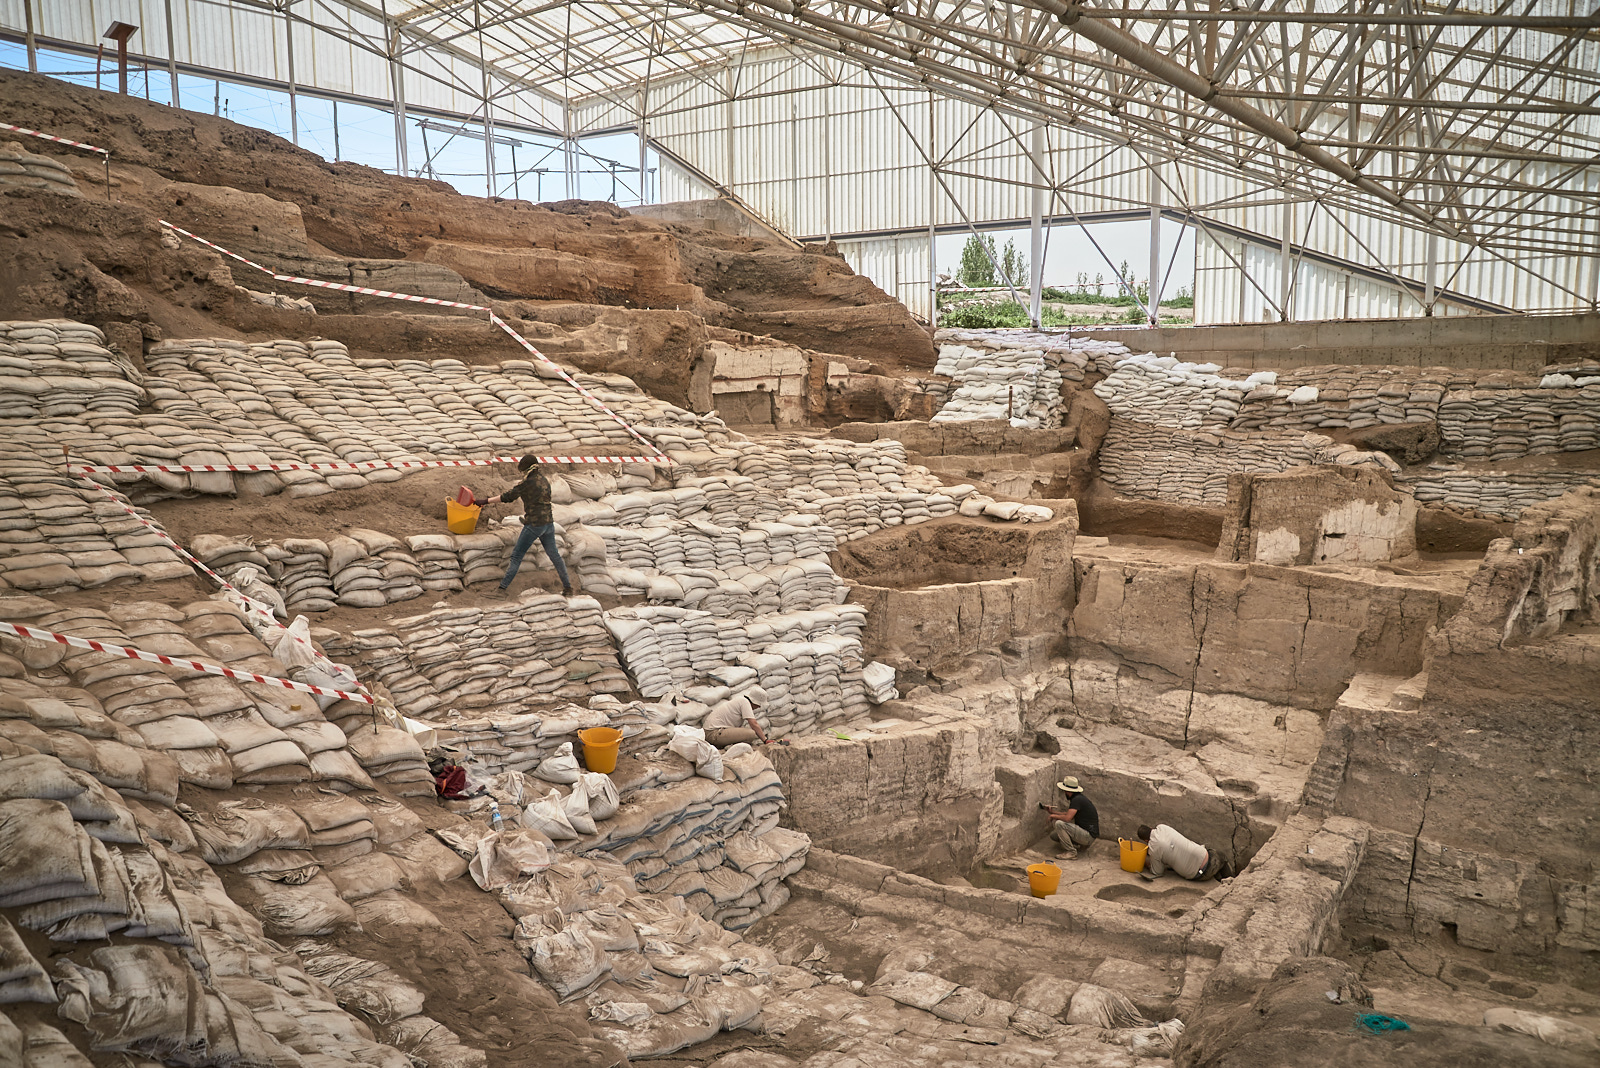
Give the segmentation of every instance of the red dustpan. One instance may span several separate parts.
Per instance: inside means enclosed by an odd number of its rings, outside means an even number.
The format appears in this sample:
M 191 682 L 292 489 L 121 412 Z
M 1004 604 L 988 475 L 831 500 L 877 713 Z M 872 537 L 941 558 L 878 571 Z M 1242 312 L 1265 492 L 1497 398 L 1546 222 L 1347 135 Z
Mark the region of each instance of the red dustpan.
M 475 502 L 474 492 L 469 488 L 465 486 L 461 486 L 456 495 L 456 502 L 463 507 L 471 507 Z

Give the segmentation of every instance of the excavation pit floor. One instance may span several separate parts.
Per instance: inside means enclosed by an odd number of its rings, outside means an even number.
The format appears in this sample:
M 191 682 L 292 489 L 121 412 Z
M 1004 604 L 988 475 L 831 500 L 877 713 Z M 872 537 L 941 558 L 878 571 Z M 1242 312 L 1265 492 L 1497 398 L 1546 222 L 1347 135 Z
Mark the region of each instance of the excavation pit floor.
M 1026 868 L 1037 863 L 1054 863 L 1062 870 L 1056 896 L 1114 902 L 1150 917 L 1176 919 L 1183 916 L 1217 884 L 1213 882 L 1195 883 L 1170 873 L 1150 880 L 1121 868 L 1119 847 L 1114 840 L 1101 840 L 1072 859 L 1060 858 L 1053 839 L 1045 838 L 1025 852 L 982 860 L 965 876 L 965 882 L 975 887 L 1031 895 Z M 952 885 L 961 885 L 960 876 L 937 880 Z

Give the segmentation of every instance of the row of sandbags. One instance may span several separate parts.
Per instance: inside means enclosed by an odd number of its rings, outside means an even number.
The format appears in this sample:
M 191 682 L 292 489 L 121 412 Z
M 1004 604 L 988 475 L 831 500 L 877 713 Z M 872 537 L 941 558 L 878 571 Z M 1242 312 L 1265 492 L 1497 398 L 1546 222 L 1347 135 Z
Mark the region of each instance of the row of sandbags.
M 67 166 L 56 159 L 30 152 L 17 140 L 0 145 L 0 187 L 34 190 L 79 198 L 83 195 Z
M 1120 493 L 1135 497 L 1219 506 L 1227 500 L 1227 477 L 1230 472 L 1274 472 L 1301 465 L 1332 463 L 1347 465 L 1370 463 L 1398 472 L 1399 466 L 1384 453 L 1359 450 L 1318 434 L 1179 429 L 1114 417 L 1098 456 L 1102 477 Z
M 1563 495 L 1578 487 L 1595 484 L 1594 474 L 1589 471 L 1523 471 L 1451 469 L 1442 465 L 1431 465 L 1427 468 L 1397 478 L 1397 484 L 1411 491 L 1419 502 L 1434 503 L 1473 511 L 1503 520 L 1516 520 L 1526 508 Z
M 636 690 L 652 700 L 679 692 L 703 708 L 758 686 L 768 694 L 763 714 L 775 737 L 804 733 L 851 719 L 867 711 L 860 635 L 866 620 L 862 605 L 838 604 L 817 609 L 755 618 L 745 623 L 663 605 L 608 611 L 605 623 L 619 643 L 623 663 L 634 676 Z M 674 721 L 694 723 L 695 719 L 680 713 Z
M 420 749 L 408 734 L 376 718 L 371 705 L 340 701 L 325 717 L 314 697 L 272 685 L 243 682 L 178 667 L 167 668 L 112 653 L 7 638 L 4 647 L 28 669 L 63 671 L 73 685 L 44 688 L 22 678 L 0 679 L 0 691 L 15 698 L 15 717 L 0 721 L 0 731 L 97 772 L 111 786 L 155 799 L 175 798 L 179 782 L 216 790 L 242 784 L 314 783 L 338 791 L 371 790 L 375 778 L 402 793 L 432 791 Z M 235 670 L 279 677 L 292 673 L 256 635 L 239 607 L 219 598 L 178 608 L 146 601 L 112 605 L 105 611 L 83 607 L 59 608 L 40 598 L 11 596 L 0 600 L 5 617 L 48 629 L 183 659 L 217 663 Z M 41 739 L 62 725 L 72 731 L 64 706 L 72 708 L 71 715 L 97 724 L 83 744 L 94 752 L 76 757 L 59 738 L 46 745 Z
M 1338 366 L 1304 367 L 1288 371 L 1230 371 L 1215 364 L 1195 364 L 1150 354 L 1125 356 L 1094 390 L 1118 417 L 1175 428 L 1196 429 L 1204 427 L 1298 433 L 1437 420 L 1446 454 L 1460 459 L 1497 461 L 1528 455 L 1600 448 L 1600 366 L 1584 364 L 1548 370 L 1542 375 L 1435 368 Z
M 577 762 L 573 754 L 578 732 L 589 728 L 615 726 L 607 712 L 563 703 L 540 712 L 494 711 L 488 714 L 412 718 L 410 727 L 429 750 L 438 747 L 450 750 L 460 760 L 472 764 L 475 772 L 488 777 L 510 771 L 535 773 L 545 781 L 570 784 Z
M 946 331 L 940 334 L 941 345 L 934 373 L 952 378 L 956 387 L 931 421 L 942 422 L 1001 419 L 1016 427 L 1045 428 L 1061 426 L 1068 411 L 1062 400 L 1062 383 L 1082 381 L 1086 371 L 1099 360 L 1114 359 L 1129 352 L 1122 344 L 1035 334 L 1015 337 L 984 332 Z
M 48 419 L 94 413 L 135 413 L 146 399 L 136 371 L 107 348 L 105 336 L 98 328 L 65 320 L 0 322 L 0 421 Z M 0 184 L 4 184 L 6 162 L 4 149 L 0 149 Z
M 561 382 L 546 379 L 529 361 L 511 360 L 499 366 L 468 366 L 457 360 L 354 360 L 341 343 L 329 341 L 247 343 L 216 338 L 159 342 L 147 355 L 148 387 L 156 409 L 163 413 L 199 412 L 257 428 L 255 434 L 236 429 L 235 435 L 281 462 L 286 448 L 292 463 L 408 461 L 537 452 L 592 455 L 634 455 L 646 450 L 614 421 Z M 608 403 L 625 408 L 631 421 L 662 424 L 658 429 L 686 442 L 726 436 L 721 424 L 649 398 L 621 376 L 578 374 L 578 380 Z M 351 472 L 278 472 L 273 475 L 293 496 L 308 495 L 399 478 L 399 470 L 377 469 Z
M 349 633 L 318 631 L 317 636 L 328 653 L 382 684 L 400 711 L 415 718 L 450 709 L 466 712 L 538 701 L 587 699 L 593 693 L 619 693 L 628 685 L 603 622 L 599 604 L 591 597 L 530 596 L 492 608 L 446 608 L 395 620 L 391 628 Z
M 124 498 L 112 498 L 61 471 L 59 450 L 53 458 L 44 457 L 19 438 L 35 435 L 32 429 L 20 428 L 15 439 L 8 430 L 0 444 L 0 588 L 46 593 L 189 576 L 193 571 L 163 536 L 123 510 Z

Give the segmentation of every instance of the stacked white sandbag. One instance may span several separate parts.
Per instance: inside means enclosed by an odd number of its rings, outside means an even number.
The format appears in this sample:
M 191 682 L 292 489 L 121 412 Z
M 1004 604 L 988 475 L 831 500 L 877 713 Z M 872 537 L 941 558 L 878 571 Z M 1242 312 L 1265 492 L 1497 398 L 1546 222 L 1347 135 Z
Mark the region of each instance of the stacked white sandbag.
M 416 719 L 436 710 L 519 709 L 523 702 L 586 698 L 592 694 L 622 692 L 628 686 L 605 628 L 598 602 L 587 596 L 539 595 L 492 608 L 446 608 L 392 621 L 393 630 L 363 630 L 347 636 L 330 631 L 320 636 L 329 652 L 382 682 L 400 711 Z

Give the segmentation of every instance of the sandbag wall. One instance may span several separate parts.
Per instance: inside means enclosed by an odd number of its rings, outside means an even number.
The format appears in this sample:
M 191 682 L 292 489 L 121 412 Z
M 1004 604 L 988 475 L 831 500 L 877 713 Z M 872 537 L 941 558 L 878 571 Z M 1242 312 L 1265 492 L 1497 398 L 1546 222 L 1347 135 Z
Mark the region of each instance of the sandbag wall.
M 106 338 L 99 328 L 66 320 L 0 322 L 0 420 L 49 418 L 94 414 L 136 414 L 145 398 L 136 370 L 106 348 Z M 0 178 L 3 178 L 4 155 L 0 152 Z
M 470 367 L 456 360 L 353 360 L 343 345 L 333 341 L 250 343 L 225 339 L 170 340 L 151 345 L 142 380 L 106 349 L 99 330 L 80 324 L 55 320 L 4 324 L 0 352 L 0 420 L 55 416 L 36 435 L 47 454 L 67 443 L 77 461 L 108 465 L 260 465 L 445 459 L 526 453 L 637 455 L 643 446 L 563 382 L 545 379 L 530 360 Z M 359 472 L 130 472 L 105 476 L 104 482 L 124 486 L 138 501 L 194 493 L 320 494 L 400 478 L 400 470 L 381 469 Z M 622 376 L 577 373 L 574 377 L 637 426 L 657 435 L 664 446 L 690 449 L 727 438 L 723 424 L 650 398 Z
M 286 539 L 281 542 L 239 536 L 197 535 L 188 547 L 199 560 L 233 581 L 243 566 L 254 566 L 283 600 L 287 613 L 328 611 L 337 605 L 372 608 L 417 598 L 428 592 L 460 592 L 465 584 L 499 580 L 503 576 L 518 529 L 514 526 L 498 526 L 471 535 L 417 534 L 402 540 L 382 532 L 359 528 L 323 539 Z
M 860 640 L 866 613 L 861 605 L 839 604 L 813 610 L 758 617 L 743 622 L 662 605 L 612 610 L 605 617 L 639 692 L 653 699 L 678 691 L 708 705 L 758 686 L 767 692 L 766 718 L 774 737 L 808 733 L 867 713 L 869 705 L 862 677 L 865 661 Z
M 1124 344 L 1022 331 L 999 332 L 944 330 L 936 334 L 941 346 L 934 373 L 955 379 L 956 387 L 932 421 L 939 422 L 1004 419 L 1029 428 L 1061 427 L 1066 414 L 1061 395 L 1063 382 L 1083 382 L 1085 373 L 1129 353 Z
M 71 764 L 107 776 L 108 783 L 135 796 L 175 800 L 180 782 L 218 791 L 240 784 L 313 783 L 337 791 L 368 790 L 376 780 L 403 794 L 431 794 L 432 784 L 419 746 L 405 733 L 376 721 L 369 705 L 340 702 L 325 716 L 312 697 L 275 687 L 154 665 L 115 654 L 6 637 L 0 647 L 23 670 L 52 673 L 58 682 L 47 689 L 21 677 L 0 678 L 0 690 L 25 705 L 29 714 L 0 721 L 0 736 L 56 755 Z M 122 646 L 279 677 L 289 673 L 253 633 L 238 608 L 222 600 L 201 601 L 179 608 L 146 601 L 112 605 L 106 611 L 85 607 L 58 607 L 41 598 L 14 595 L 0 598 L 0 618 Z M 50 714 L 62 716 L 69 729 L 88 718 L 99 725 L 88 741 L 54 737 Z
M 1216 506 L 1226 504 L 1229 472 L 1272 472 L 1307 464 L 1373 462 L 1375 455 L 1334 441 L 1323 435 L 1179 429 L 1114 417 L 1100 451 L 1101 474 L 1118 492 L 1132 496 Z M 1397 466 L 1384 455 L 1385 466 Z
M 19 141 L 10 141 L 0 146 L 0 188 L 9 187 L 42 191 L 67 196 L 79 197 L 83 195 L 69 169 L 66 165 L 50 157 L 29 152 Z
M 89 1066 L 78 1047 L 192 1065 L 327 1063 L 409 1068 L 412 1056 L 470 1068 L 486 1061 L 421 1012 L 422 996 L 370 962 L 337 974 L 320 959 L 289 954 L 273 938 L 319 934 L 356 921 L 381 938 L 442 922 L 399 889 L 458 876 L 467 867 L 398 802 L 372 794 L 384 766 L 360 767 L 356 723 L 347 735 L 296 694 L 90 651 L 7 639 L 7 674 L 0 678 L 0 909 L 0 1004 L 53 1004 L 62 1028 L 85 1030 L 76 1041 L 37 1017 L 0 1015 L 0 1038 L 24 1066 Z M 231 605 L 212 600 L 177 609 L 148 602 L 89 608 L 59 608 L 37 597 L 0 597 L 2 616 L 188 658 L 225 659 L 247 670 L 283 674 Z M 178 805 L 181 784 L 221 790 L 237 784 L 314 783 L 325 790 L 295 809 L 252 799 Z M 38 955 L 19 937 L 18 926 L 50 938 L 52 953 Z M 373 995 L 399 990 L 399 996 L 379 1007 Z M 228 873 L 227 890 L 211 864 Z
M 1600 365 L 1553 368 L 1543 375 L 1454 369 L 1326 365 L 1279 371 L 1230 371 L 1213 364 L 1188 364 L 1171 357 L 1145 355 L 1122 358 L 1095 391 L 1119 417 L 1171 427 L 1204 427 L 1292 433 L 1433 421 L 1438 423 L 1445 456 L 1466 461 L 1497 461 L 1533 454 L 1600 448 Z
M 528 701 L 583 700 L 594 694 L 625 692 L 628 684 L 603 623 L 600 606 L 593 598 L 549 595 L 526 598 L 491 608 L 445 608 L 391 621 L 389 628 L 359 630 L 346 634 L 325 629 L 313 632 L 333 659 L 352 665 L 361 677 L 380 682 L 401 712 L 416 718 L 453 708 L 460 711 L 519 705 Z

